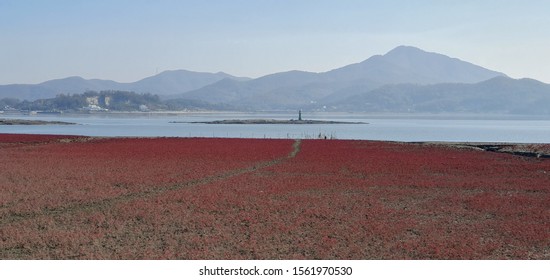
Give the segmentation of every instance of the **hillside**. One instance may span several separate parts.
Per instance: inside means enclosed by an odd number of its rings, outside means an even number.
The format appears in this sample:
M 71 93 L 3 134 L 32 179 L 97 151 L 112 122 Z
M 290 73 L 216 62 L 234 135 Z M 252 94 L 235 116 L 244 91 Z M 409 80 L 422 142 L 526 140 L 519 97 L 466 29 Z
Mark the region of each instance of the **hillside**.
M 458 59 L 435 53 L 427 52 L 417 48 L 408 46 L 400 46 L 383 55 L 376 55 L 371 57 L 365 61 L 322 73 L 328 80 L 344 80 L 353 81 L 366 79 L 377 85 L 407 83 L 423 84 L 444 83 L 471 83 L 478 82 L 498 76 L 506 76 L 502 73 L 492 71 Z
M 293 109 L 303 107 L 322 107 L 345 99 L 351 96 L 386 85 L 408 83 L 419 84 L 456 83 L 466 83 L 479 82 L 492 78 L 505 75 L 501 73 L 486 69 L 458 59 L 439 54 L 426 52 L 417 48 L 412 47 L 400 46 L 383 55 L 376 55 L 360 63 L 350 65 L 322 73 L 315 73 L 299 71 L 293 71 L 278 73 L 247 81 L 221 81 L 197 90 L 184 93 L 181 97 L 212 102 L 219 101 L 250 108 L 263 109 Z
M 238 78 L 222 72 L 214 73 L 209 73 L 195 72 L 183 70 L 176 70 L 174 71 L 165 71 L 154 76 L 142 79 L 132 83 L 121 83 L 109 80 L 104 80 L 94 79 L 88 80 L 81 77 L 71 77 L 47 81 L 42 83 L 33 85 L 27 84 L 22 84 L 0 85 L 0 99 L 5 98 L 16 98 L 22 100 L 34 100 L 48 98 L 52 98 L 59 94 L 69 94 L 82 93 L 86 91 L 120 90 L 125 91 L 133 91 L 141 93 L 149 93 L 164 96 L 177 94 L 200 88 L 218 81 L 224 79 L 247 80 L 249 78 Z
M 444 113 L 484 113 L 507 114 L 550 114 L 550 109 L 547 105 L 550 101 L 550 85 L 529 79 L 517 80 L 505 77 L 498 77 L 475 84 L 450 84 L 420 85 L 408 84 L 388 85 L 377 89 L 352 96 L 333 105 L 332 110 L 375 112 Z
M 11 99 L 0 99 L 0 108 L 9 108 L 9 110 L 18 110 L 24 112 L 36 111 L 45 112 L 95 112 L 118 111 L 163 111 L 168 110 L 172 111 L 191 110 L 234 110 L 235 108 L 222 104 L 211 104 L 207 102 L 194 100 L 171 100 L 167 101 L 161 100 L 159 96 L 146 93 L 142 94 L 128 91 L 112 91 L 87 91 L 82 94 L 60 94 L 53 98 L 38 99 L 33 101 L 22 101 Z

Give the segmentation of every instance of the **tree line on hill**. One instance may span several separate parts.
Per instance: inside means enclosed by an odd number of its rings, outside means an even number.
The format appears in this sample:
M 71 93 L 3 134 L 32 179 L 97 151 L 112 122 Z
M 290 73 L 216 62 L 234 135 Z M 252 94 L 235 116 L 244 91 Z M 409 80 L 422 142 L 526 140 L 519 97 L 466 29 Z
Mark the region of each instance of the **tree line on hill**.
M 53 112 L 70 112 L 93 111 L 144 111 L 175 110 L 195 110 L 207 108 L 212 109 L 224 109 L 223 106 L 217 106 L 211 105 L 206 102 L 202 102 L 187 100 L 173 100 L 163 101 L 157 94 L 143 93 L 138 93 L 130 91 L 106 90 L 108 91 L 87 91 L 81 94 L 59 94 L 53 98 L 40 99 L 32 101 L 9 98 L 0 99 L 0 110 L 36 111 Z
M 77 111 L 94 109 L 99 110 L 132 111 L 147 108 L 155 109 L 163 105 L 157 95 L 153 95 L 148 93 L 142 94 L 126 91 L 88 91 L 81 94 L 59 94 L 53 98 L 40 99 L 32 101 L 24 100 L 20 100 L 13 98 L 5 98 L 0 100 L 0 104 L 4 109 L 11 108 L 18 110 L 29 111 Z

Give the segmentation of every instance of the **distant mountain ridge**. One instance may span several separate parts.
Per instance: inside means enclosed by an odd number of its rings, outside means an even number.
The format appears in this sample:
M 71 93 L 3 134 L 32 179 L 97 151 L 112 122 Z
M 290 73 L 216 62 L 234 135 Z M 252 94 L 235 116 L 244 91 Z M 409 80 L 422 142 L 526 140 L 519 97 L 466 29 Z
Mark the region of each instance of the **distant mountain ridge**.
M 110 80 L 91 79 L 89 80 L 76 76 L 52 80 L 37 84 L 22 84 L 0 85 L 0 98 L 14 98 L 32 100 L 48 98 L 54 97 L 59 94 L 67 94 L 82 93 L 86 91 L 117 90 L 133 91 L 141 93 L 148 93 L 160 95 L 160 96 L 180 93 L 200 88 L 223 79 L 248 80 L 249 78 L 236 77 L 222 72 L 214 73 L 195 72 L 184 70 L 169 70 L 150 77 L 145 78 L 132 83 L 121 83 Z
M 461 113 L 536 114 L 550 114 L 545 105 L 550 101 L 550 85 L 531 79 L 514 80 L 502 73 L 484 68 L 462 60 L 408 46 L 400 46 L 382 55 L 375 55 L 361 62 L 324 72 L 316 73 L 296 70 L 271 74 L 254 79 L 236 77 L 222 72 L 214 73 L 204 73 L 181 70 L 168 71 L 131 83 L 119 83 L 108 80 L 87 80 L 77 77 L 54 80 L 35 85 L 0 85 L 0 98 L 9 97 L 23 99 L 35 99 L 51 97 L 61 93 L 81 93 L 88 90 L 122 90 L 159 95 L 168 104 L 176 104 L 182 108 L 197 108 L 203 105 L 209 108 L 227 108 L 231 110 L 292 110 L 301 109 L 321 111 L 336 111 L 442 113 L 446 112 Z
M 496 76 L 506 76 L 505 74 L 487 69 L 458 59 L 435 53 L 427 52 L 415 47 L 407 46 L 399 46 L 384 55 L 375 55 L 360 63 L 350 65 L 324 73 L 326 76 L 352 79 L 360 79 L 367 77 L 374 82 L 381 84 L 413 83 L 422 84 L 445 83 L 473 83 L 478 82 L 492 78 Z
M 360 111 L 406 113 L 480 113 L 501 114 L 550 115 L 550 109 L 550 85 L 531 79 L 523 79 L 517 80 L 506 77 L 496 77 L 485 81 L 473 84 L 457 83 L 449 83 L 425 85 L 409 84 L 386 85 L 377 89 L 352 96 L 333 105 L 333 109 L 339 111 Z
M 439 54 L 426 52 L 414 47 L 400 46 L 383 55 L 376 55 L 362 62 L 346 66 L 323 73 L 315 73 L 300 71 L 291 71 L 273 74 L 247 81 L 223 80 L 196 90 L 185 93 L 179 97 L 211 102 L 215 100 L 248 108 L 265 109 L 298 108 L 314 104 L 338 102 L 348 97 L 389 84 L 400 84 L 404 83 L 421 84 L 454 83 L 472 83 L 479 82 L 506 74 L 486 69 L 464 61 Z

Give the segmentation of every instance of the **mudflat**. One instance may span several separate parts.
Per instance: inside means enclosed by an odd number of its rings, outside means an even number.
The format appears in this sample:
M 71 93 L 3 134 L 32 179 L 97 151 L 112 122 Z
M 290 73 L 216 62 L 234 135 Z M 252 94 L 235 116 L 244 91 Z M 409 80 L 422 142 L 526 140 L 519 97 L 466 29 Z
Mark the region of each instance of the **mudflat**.
M 0 134 L 0 259 L 550 259 L 550 159 L 491 151 L 479 146 L 447 144 L 343 140 L 243 139 L 213 138 L 96 138 L 92 137 Z M 538 144 L 517 148 L 547 151 L 550 146 Z
M 58 121 L 53 121 L 33 120 L 13 119 L 0 119 L 0 125 L 74 125 L 75 123 L 66 122 Z

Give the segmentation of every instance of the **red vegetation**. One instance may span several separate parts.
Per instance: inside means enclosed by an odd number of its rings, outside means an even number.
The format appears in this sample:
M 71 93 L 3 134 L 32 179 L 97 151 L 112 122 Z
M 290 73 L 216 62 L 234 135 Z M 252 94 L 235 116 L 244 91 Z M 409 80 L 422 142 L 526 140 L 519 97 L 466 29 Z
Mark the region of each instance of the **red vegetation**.
M 1 191 L 0 206 L 7 204 L 11 207 L 0 207 L 0 213 L 9 212 L 13 214 L 26 215 L 45 209 L 51 209 L 129 194 L 161 187 L 165 187 L 202 178 L 245 167 L 258 161 L 271 160 L 290 151 L 291 141 L 285 140 L 274 141 L 269 145 L 264 145 L 260 140 L 250 140 L 244 145 L 236 139 L 217 140 L 213 139 L 187 139 L 167 138 L 149 139 L 143 138 L 95 139 L 85 138 L 54 142 L 53 138 L 44 140 L 48 144 L 38 145 L 26 145 L 18 148 L 4 149 L 0 150 L 0 179 Z
M 6 144 L 21 143 L 39 143 L 55 141 L 66 139 L 66 140 L 73 139 L 77 138 L 77 136 L 52 135 L 27 134 L 0 134 L 0 145 L 6 146 Z
M 292 140 L 136 138 L 84 139 L 75 138 L 72 142 L 45 139 L 43 144 L 0 148 L 0 258 L 35 259 L 325 259 L 550 259 L 550 160 L 442 146 L 364 141 L 303 140 L 295 157 L 288 157 L 293 148 Z

